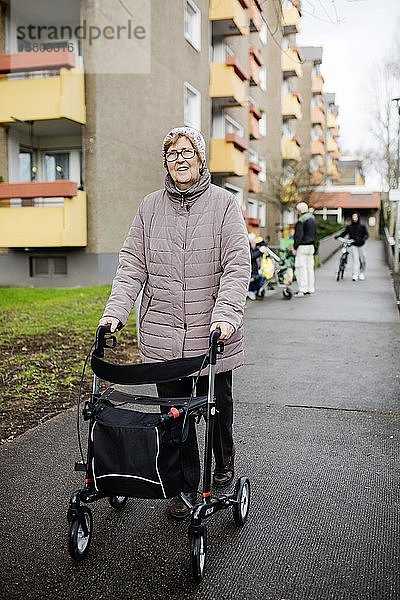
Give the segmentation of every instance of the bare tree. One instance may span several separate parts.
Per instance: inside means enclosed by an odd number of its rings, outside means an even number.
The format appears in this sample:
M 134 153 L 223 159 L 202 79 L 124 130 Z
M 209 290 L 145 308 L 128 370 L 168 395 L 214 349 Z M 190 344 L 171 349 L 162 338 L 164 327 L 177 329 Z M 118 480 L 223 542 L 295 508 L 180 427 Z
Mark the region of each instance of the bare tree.
M 399 170 L 399 161 L 400 145 L 399 117 L 396 104 L 392 99 L 400 96 L 400 68 L 394 61 L 386 61 L 380 68 L 370 85 L 369 95 L 371 99 L 371 133 L 375 143 L 373 148 L 367 151 L 364 161 L 364 165 L 367 170 L 373 169 L 380 174 L 383 187 L 386 190 L 397 187 L 400 175 Z

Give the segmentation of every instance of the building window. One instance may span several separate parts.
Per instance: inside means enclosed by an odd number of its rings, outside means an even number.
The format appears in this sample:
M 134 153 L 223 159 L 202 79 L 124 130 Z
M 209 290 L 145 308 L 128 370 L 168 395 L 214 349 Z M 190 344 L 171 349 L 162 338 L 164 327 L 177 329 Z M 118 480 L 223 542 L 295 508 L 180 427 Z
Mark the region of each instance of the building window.
M 261 28 L 259 32 L 259 38 L 262 44 L 265 45 L 267 44 L 267 37 L 268 35 L 267 30 L 267 26 L 265 22 L 263 22 Z
M 44 156 L 45 178 L 46 181 L 52 181 L 65 179 L 69 179 L 69 159 L 70 157 L 68 152 L 56 152 L 52 153 L 47 151 Z
M 20 149 L 19 156 L 19 180 L 22 182 L 29 182 L 35 180 L 37 170 L 34 166 L 33 151 L 26 149 Z
M 31 256 L 29 259 L 29 265 L 30 277 L 45 277 L 47 278 L 65 276 L 67 275 L 67 256 L 49 256 L 45 257 L 35 256 Z
M 259 159 L 259 164 L 260 168 L 259 179 L 261 182 L 265 182 L 267 178 L 266 175 L 266 159 L 260 158 Z
M 224 116 L 224 120 L 225 134 L 230 133 L 236 134 L 240 137 L 244 137 L 244 130 L 242 126 L 236 121 L 231 117 L 229 115 L 225 114 Z
M 255 200 L 248 199 L 247 205 L 247 209 L 248 217 L 251 218 L 258 219 L 258 202 Z
M 256 151 L 251 148 L 249 148 L 248 153 L 249 162 L 250 162 L 254 163 L 258 165 L 259 161 L 258 153 Z
M 266 68 L 265 66 L 261 66 L 259 72 L 259 79 L 260 83 L 259 83 L 261 90 L 266 91 L 267 87 L 267 79 Z
M 195 3 L 191 0 L 184 0 L 185 4 L 184 32 L 186 40 L 198 51 L 202 50 L 201 49 L 201 12 Z
M 260 220 L 260 227 L 265 227 L 266 223 L 266 204 L 263 202 L 259 202 L 258 205 L 258 217 Z
M 186 81 L 184 84 L 184 124 L 187 126 L 193 127 L 199 130 L 201 129 L 201 93 L 188 83 Z
M 261 118 L 259 121 L 259 129 L 260 133 L 264 138 L 267 134 L 267 120 L 266 113 L 264 112 L 262 112 Z
M 225 183 L 224 186 L 225 189 L 234 195 L 240 207 L 243 208 L 243 190 L 240 188 L 233 185 L 229 183 Z

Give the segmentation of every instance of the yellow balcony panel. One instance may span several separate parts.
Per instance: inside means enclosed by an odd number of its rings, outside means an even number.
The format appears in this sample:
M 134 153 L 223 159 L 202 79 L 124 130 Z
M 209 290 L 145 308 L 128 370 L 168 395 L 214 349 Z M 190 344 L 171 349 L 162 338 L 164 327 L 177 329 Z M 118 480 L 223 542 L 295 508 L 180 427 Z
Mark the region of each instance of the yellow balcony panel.
M 282 115 L 284 119 L 295 119 L 302 120 L 301 102 L 300 94 L 290 92 L 283 96 L 282 101 Z
M 327 127 L 329 128 L 333 128 L 337 127 L 337 124 L 336 117 L 332 112 L 328 110 L 327 115 Z
M 332 179 L 339 179 L 340 176 L 339 173 L 338 169 L 335 163 L 332 163 L 327 165 L 327 176 L 328 176 Z
M 301 157 L 300 152 L 300 148 L 298 140 L 295 138 L 290 139 L 283 137 L 281 141 L 281 151 L 282 159 L 287 160 L 300 161 Z
M 210 146 L 210 172 L 240 176 L 243 176 L 247 174 L 247 170 L 245 154 L 239 147 L 232 142 L 225 139 L 212 138 Z
M 298 191 L 297 186 L 294 182 L 290 182 L 282 185 L 280 194 L 282 203 L 287 204 L 292 204 L 298 201 Z
M 324 78 L 320 75 L 312 77 L 312 93 L 315 95 L 324 93 L 323 92 Z
M 319 139 L 313 139 L 311 142 L 311 154 L 314 155 L 321 155 L 321 156 L 325 155 L 325 146 L 324 142 Z
M 40 78 L 12 79 L 0 78 L 0 123 L 10 123 L 14 122 L 12 117 L 24 121 L 51 120 L 64 118 L 82 124 L 86 123 L 85 97 L 84 90 L 84 74 L 81 68 L 61 68 L 58 75 Z
M 78 190 L 75 197 L 65 197 L 61 206 L 45 206 L 46 202 L 42 200 L 43 206 L 0 207 L 0 248 L 41 247 L 86 247 L 87 241 L 86 192 Z
M 248 4 L 247 0 L 211 0 L 209 10 L 209 19 L 213 24 L 213 32 L 216 36 L 239 35 L 249 35 L 249 23 L 247 11 Z
M 222 104 L 226 106 L 245 106 L 247 102 L 247 97 L 246 80 L 237 74 L 237 68 L 235 71 L 235 66 L 221 63 L 212 63 L 211 66 L 210 87 L 209 92 L 210 97 L 217 100 Z
M 338 146 L 334 138 L 332 137 L 328 137 L 327 140 L 327 151 L 330 152 L 335 152 L 338 150 Z
M 294 33 L 299 33 L 300 29 L 300 21 L 301 15 L 298 9 L 292 4 L 289 8 L 284 9 L 282 13 L 281 24 L 283 28 L 283 34 L 286 35 Z
M 297 77 L 301 78 L 303 76 L 303 72 L 301 64 L 301 58 L 299 52 L 296 48 L 289 48 L 282 51 L 281 64 L 282 71 L 285 77 Z

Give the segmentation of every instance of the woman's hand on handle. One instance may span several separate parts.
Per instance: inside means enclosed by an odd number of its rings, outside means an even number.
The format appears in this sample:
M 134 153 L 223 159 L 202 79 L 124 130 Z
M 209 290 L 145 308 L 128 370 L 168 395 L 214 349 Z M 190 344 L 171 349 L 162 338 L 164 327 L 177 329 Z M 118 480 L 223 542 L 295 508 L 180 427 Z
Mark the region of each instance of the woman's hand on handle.
M 113 333 L 119 329 L 120 327 L 120 322 L 118 318 L 106 316 L 99 320 L 99 326 L 105 326 L 109 325 L 110 327 L 110 332 Z
M 226 341 L 227 340 L 232 336 L 234 332 L 234 328 L 230 323 L 226 322 L 215 322 L 211 324 L 210 328 L 210 332 L 211 332 L 218 328 L 221 330 L 221 334 L 219 339 L 222 341 Z

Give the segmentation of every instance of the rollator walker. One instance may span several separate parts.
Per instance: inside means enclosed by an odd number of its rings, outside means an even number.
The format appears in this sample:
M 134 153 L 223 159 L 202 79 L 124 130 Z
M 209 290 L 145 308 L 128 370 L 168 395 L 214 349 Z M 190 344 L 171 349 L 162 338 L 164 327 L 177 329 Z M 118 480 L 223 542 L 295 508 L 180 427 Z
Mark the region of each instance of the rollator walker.
M 197 582 L 203 580 L 207 553 L 207 536 L 205 520 L 221 510 L 231 508 L 234 521 L 240 527 L 247 521 L 250 503 L 250 483 L 247 477 L 237 478 L 234 493 L 216 496 L 211 491 L 212 448 L 216 408 L 214 393 L 217 356 L 223 352 L 223 343 L 219 342 L 220 330 L 211 332 L 208 353 L 197 357 L 134 365 L 118 365 L 104 361 L 105 348 L 115 348 L 117 341 L 115 336 L 110 334 L 109 327 L 100 326 L 97 330 L 91 360 L 91 367 L 94 374 L 92 392 L 82 411 L 83 417 L 89 424 L 86 460 L 81 449 L 82 461 L 75 463 L 75 470 L 85 472 L 83 487 L 74 492 L 70 499 L 67 515 L 69 527 L 69 553 L 74 560 L 81 561 L 87 556 L 92 538 L 93 524 L 92 512 L 86 505 L 106 497 L 114 509 L 123 510 L 129 498 L 169 498 L 179 495 L 182 501 L 190 510 L 190 523 L 188 529 L 192 575 Z M 131 394 L 111 386 L 100 392 L 102 381 L 125 386 L 167 382 L 194 375 L 196 378 L 191 396 L 183 398 L 162 398 Z M 203 417 L 205 421 L 204 454 L 201 491 L 197 489 L 202 475 L 195 426 Z M 208 396 L 194 396 L 195 384 L 202 371 L 208 367 Z M 137 411 L 129 405 L 160 407 L 161 413 Z M 191 502 L 190 492 L 200 492 L 201 500 L 195 503 Z M 80 410 L 78 404 L 78 431 L 80 448 L 79 422 Z

